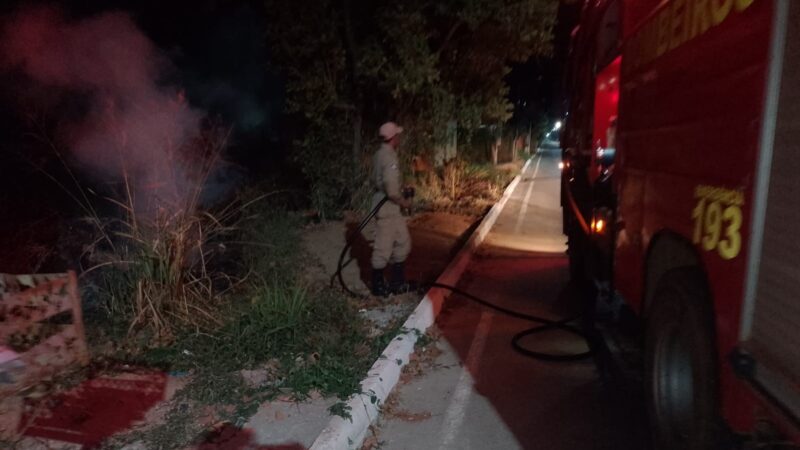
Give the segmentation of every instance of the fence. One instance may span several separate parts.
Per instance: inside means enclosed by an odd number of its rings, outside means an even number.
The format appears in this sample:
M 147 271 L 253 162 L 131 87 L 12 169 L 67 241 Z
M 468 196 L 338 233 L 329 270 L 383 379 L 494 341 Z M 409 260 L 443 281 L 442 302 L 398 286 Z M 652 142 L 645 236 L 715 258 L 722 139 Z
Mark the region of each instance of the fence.
M 18 355 L 16 359 L 0 365 L 0 398 L 19 392 L 60 371 L 69 366 L 88 363 L 89 357 L 85 339 L 80 300 L 75 272 L 58 274 L 34 275 L 16 275 L 0 274 L 0 346 L 11 350 Z M 13 371 L 8 369 L 13 365 Z

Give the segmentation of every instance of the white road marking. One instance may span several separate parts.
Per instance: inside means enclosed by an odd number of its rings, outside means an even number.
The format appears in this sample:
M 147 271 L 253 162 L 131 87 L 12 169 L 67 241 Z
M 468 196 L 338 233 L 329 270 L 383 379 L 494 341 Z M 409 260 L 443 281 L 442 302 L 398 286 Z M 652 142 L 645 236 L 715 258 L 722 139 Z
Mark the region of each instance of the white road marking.
M 466 410 L 473 392 L 473 386 L 474 382 L 471 373 L 477 374 L 479 364 L 491 326 L 491 322 L 494 314 L 485 310 L 481 315 L 460 376 L 451 400 L 446 411 L 443 424 L 442 437 L 439 449 L 445 449 L 452 448 L 461 427 L 464 421 Z
M 521 172 L 523 175 L 527 170 L 532 161 L 532 159 L 528 159 L 524 165 Z
M 541 156 L 538 157 L 533 176 L 530 179 L 528 188 L 525 196 L 523 202 L 521 209 L 517 217 L 517 221 L 514 230 L 514 234 L 520 234 L 522 224 L 526 216 L 529 201 L 532 194 L 535 183 L 536 177 L 538 173 L 540 166 L 541 160 Z

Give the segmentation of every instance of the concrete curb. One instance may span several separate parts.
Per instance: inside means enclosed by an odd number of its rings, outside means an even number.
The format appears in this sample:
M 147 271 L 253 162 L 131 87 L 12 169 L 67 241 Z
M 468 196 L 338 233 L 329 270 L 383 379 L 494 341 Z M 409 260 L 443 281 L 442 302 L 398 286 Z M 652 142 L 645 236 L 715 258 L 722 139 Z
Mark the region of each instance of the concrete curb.
M 313 450 L 339 450 L 359 448 L 370 426 L 379 416 L 381 406 L 397 383 L 404 365 L 408 363 L 418 337 L 432 325 L 450 291 L 439 288 L 431 288 L 403 325 L 403 331 L 386 348 L 370 369 L 367 376 L 361 383 L 362 393 L 352 396 L 347 403 L 350 409 L 351 419 L 334 416 L 309 448 Z M 507 187 L 501 199 L 492 207 L 465 245 L 437 279 L 439 283 L 453 285 L 457 283 L 470 261 L 476 248 L 483 242 L 499 216 L 517 185 L 531 160 L 529 159 L 521 171 Z

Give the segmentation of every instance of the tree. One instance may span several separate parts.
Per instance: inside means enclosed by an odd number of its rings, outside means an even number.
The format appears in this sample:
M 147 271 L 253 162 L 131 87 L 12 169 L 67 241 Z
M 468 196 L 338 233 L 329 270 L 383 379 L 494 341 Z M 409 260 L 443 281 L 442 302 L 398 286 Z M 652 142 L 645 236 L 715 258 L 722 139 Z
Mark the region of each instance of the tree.
M 402 123 L 408 130 L 406 145 L 416 152 L 428 152 L 445 137 L 447 121 L 456 120 L 462 130 L 473 131 L 482 123 L 497 123 L 507 121 L 512 111 L 504 78 L 510 71 L 510 65 L 549 52 L 557 0 L 409 0 L 400 2 L 385 0 L 295 0 L 291 2 L 267 0 L 268 34 L 276 66 L 286 79 L 288 113 L 303 118 L 305 137 L 298 144 L 301 165 L 313 184 L 328 183 L 327 171 L 343 169 L 349 179 L 361 171 L 365 142 L 381 122 L 391 119 Z M 325 161 L 325 171 L 308 167 Z M 348 192 L 335 192 L 337 196 L 346 197 Z

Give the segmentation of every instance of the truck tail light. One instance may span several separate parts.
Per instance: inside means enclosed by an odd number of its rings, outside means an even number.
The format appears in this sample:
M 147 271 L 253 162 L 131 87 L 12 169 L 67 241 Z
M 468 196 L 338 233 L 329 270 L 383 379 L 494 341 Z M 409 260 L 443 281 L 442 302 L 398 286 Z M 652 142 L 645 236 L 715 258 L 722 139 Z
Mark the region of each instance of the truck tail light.
M 605 231 L 605 227 L 606 223 L 604 219 L 600 218 L 595 218 L 594 220 L 593 218 L 591 225 L 592 231 L 596 234 L 603 234 Z
M 611 211 L 607 208 L 599 208 L 594 210 L 592 217 L 590 228 L 593 234 L 598 235 L 605 235 L 608 231 L 608 227 L 610 223 L 611 219 Z

